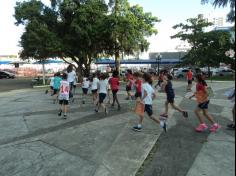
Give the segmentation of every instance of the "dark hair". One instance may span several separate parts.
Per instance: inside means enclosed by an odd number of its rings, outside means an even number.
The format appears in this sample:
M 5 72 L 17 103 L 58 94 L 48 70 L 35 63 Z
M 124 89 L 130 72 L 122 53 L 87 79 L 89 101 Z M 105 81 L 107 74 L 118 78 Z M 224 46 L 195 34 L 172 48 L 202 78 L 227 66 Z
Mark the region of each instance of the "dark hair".
M 128 69 L 127 72 L 128 74 L 132 74 L 132 70 Z
M 67 72 L 70 73 L 73 71 L 73 65 L 71 63 L 67 68 Z
M 118 77 L 119 76 L 119 72 L 116 70 L 114 70 L 113 73 L 113 77 Z
M 145 73 L 143 76 L 143 79 L 146 81 L 144 82 L 148 82 L 151 86 L 153 82 L 152 77 L 149 73 Z
M 103 72 L 100 76 L 100 80 L 104 80 L 107 79 L 107 75 L 104 73 Z
M 207 86 L 207 84 L 205 80 L 204 79 L 202 74 L 197 74 L 196 77 L 197 81 L 205 86 Z
M 58 71 L 55 75 L 55 76 L 60 77 L 61 75 L 60 71 L 59 73 Z
M 173 80 L 173 76 L 170 74 L 168 74 L 167 77 L 168 80 Z
M 132 75 L 135 77 L 141 77 L 142 75 L 142 73 L 138 72 L 136 72 Z
M 62 78 L 63 80 L 67 80 L 68 76 L 68 74 L 67 73 L 63 73 Z

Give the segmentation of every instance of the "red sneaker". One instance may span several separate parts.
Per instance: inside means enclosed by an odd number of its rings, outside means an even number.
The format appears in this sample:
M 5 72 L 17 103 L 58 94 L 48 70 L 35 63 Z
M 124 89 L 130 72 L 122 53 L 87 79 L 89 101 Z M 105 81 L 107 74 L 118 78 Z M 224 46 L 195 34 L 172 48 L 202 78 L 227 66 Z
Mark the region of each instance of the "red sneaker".
M 199 133 L 206 131 L 208 128 L 206 124 L 204 123 L 202 124 L 200 124 L 196 129 L 195 128 L 196 132 L 201 132 Z
M 215 132 L 222 127 L 218 124 L 216 123 L 210 127 L 209 131 L 211 132 Z

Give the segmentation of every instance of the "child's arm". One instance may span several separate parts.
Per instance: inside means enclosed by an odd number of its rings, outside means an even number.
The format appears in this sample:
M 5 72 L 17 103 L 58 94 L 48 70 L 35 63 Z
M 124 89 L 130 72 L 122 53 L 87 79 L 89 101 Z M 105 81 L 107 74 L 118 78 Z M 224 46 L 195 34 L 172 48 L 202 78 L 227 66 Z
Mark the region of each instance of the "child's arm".
M 143 101 L 148 95 L 146 90 L 144 90 L 144 95 L 141 100 L 142 100 L 142 103 Z

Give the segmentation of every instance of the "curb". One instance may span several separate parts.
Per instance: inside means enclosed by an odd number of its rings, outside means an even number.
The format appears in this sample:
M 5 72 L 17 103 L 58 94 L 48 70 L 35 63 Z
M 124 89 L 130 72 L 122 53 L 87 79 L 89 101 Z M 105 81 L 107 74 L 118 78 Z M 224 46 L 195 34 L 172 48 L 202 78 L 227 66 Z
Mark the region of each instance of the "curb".
M 33 86 L 33 89 L 38 88 L 47 88 L 51 86 L 47 85 L 43 85 L 41 86 Z

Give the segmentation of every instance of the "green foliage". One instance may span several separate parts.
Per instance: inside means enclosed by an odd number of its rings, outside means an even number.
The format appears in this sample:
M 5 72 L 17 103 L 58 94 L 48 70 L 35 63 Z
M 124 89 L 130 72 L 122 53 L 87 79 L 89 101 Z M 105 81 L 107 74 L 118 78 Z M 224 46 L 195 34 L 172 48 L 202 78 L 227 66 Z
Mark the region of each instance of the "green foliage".
M 151 13 L 144 13 L 142 8 L 138 6 L 130 6 L 127 0 L 117 0 L 106 4 L 105 0 L 51 0 L 51 7 L 46 6 L 39 0 L 30 0 L 16 3 L 15 12 L 16 25 L 25 25 L 25 31 L 21 38 L 20 44 L 23 48 L 21 55 L 24 58 L 32 57 L 38 59 L 45 59 L 51 57 L 71 58 L 75 62 L 77 67 L 81 74 L 89 72 L 91 62 L 100 55 L 106 54 L 119 56 L 121 52 L 128 54 L 134 54 L 135 52 L 147 50 L 149 45 L 149 44 L 145 38 L 157 33 L 154 27 L 155 22 L 159 21 L 157 18 L 152 16 Z
M 231 41 L 231 36 L 229 32 L 221 31 L 216 31 L 204 32 L 204 28 L 211 25 L 211 23 L 208 23 L 203 20 L 199 19 L 189 19 L 186 21 L 190 23 L 186 24 L 179 24 L 173 27 L 175 29 L 179 28 L 182 30 L 175 35 L 171 37 L 174 38 L 179 38 L 182 40 L 187 41 L 191 44 L 192 48 L 191 49 L 186 56 L 183 57 L 183 63 L 187 65 L 202 66 L 219 66 L 220 63 L 233 64 L 234 60 L 229 58 L 225 54 L 226 51 L 233 47 L 233 45 Z

